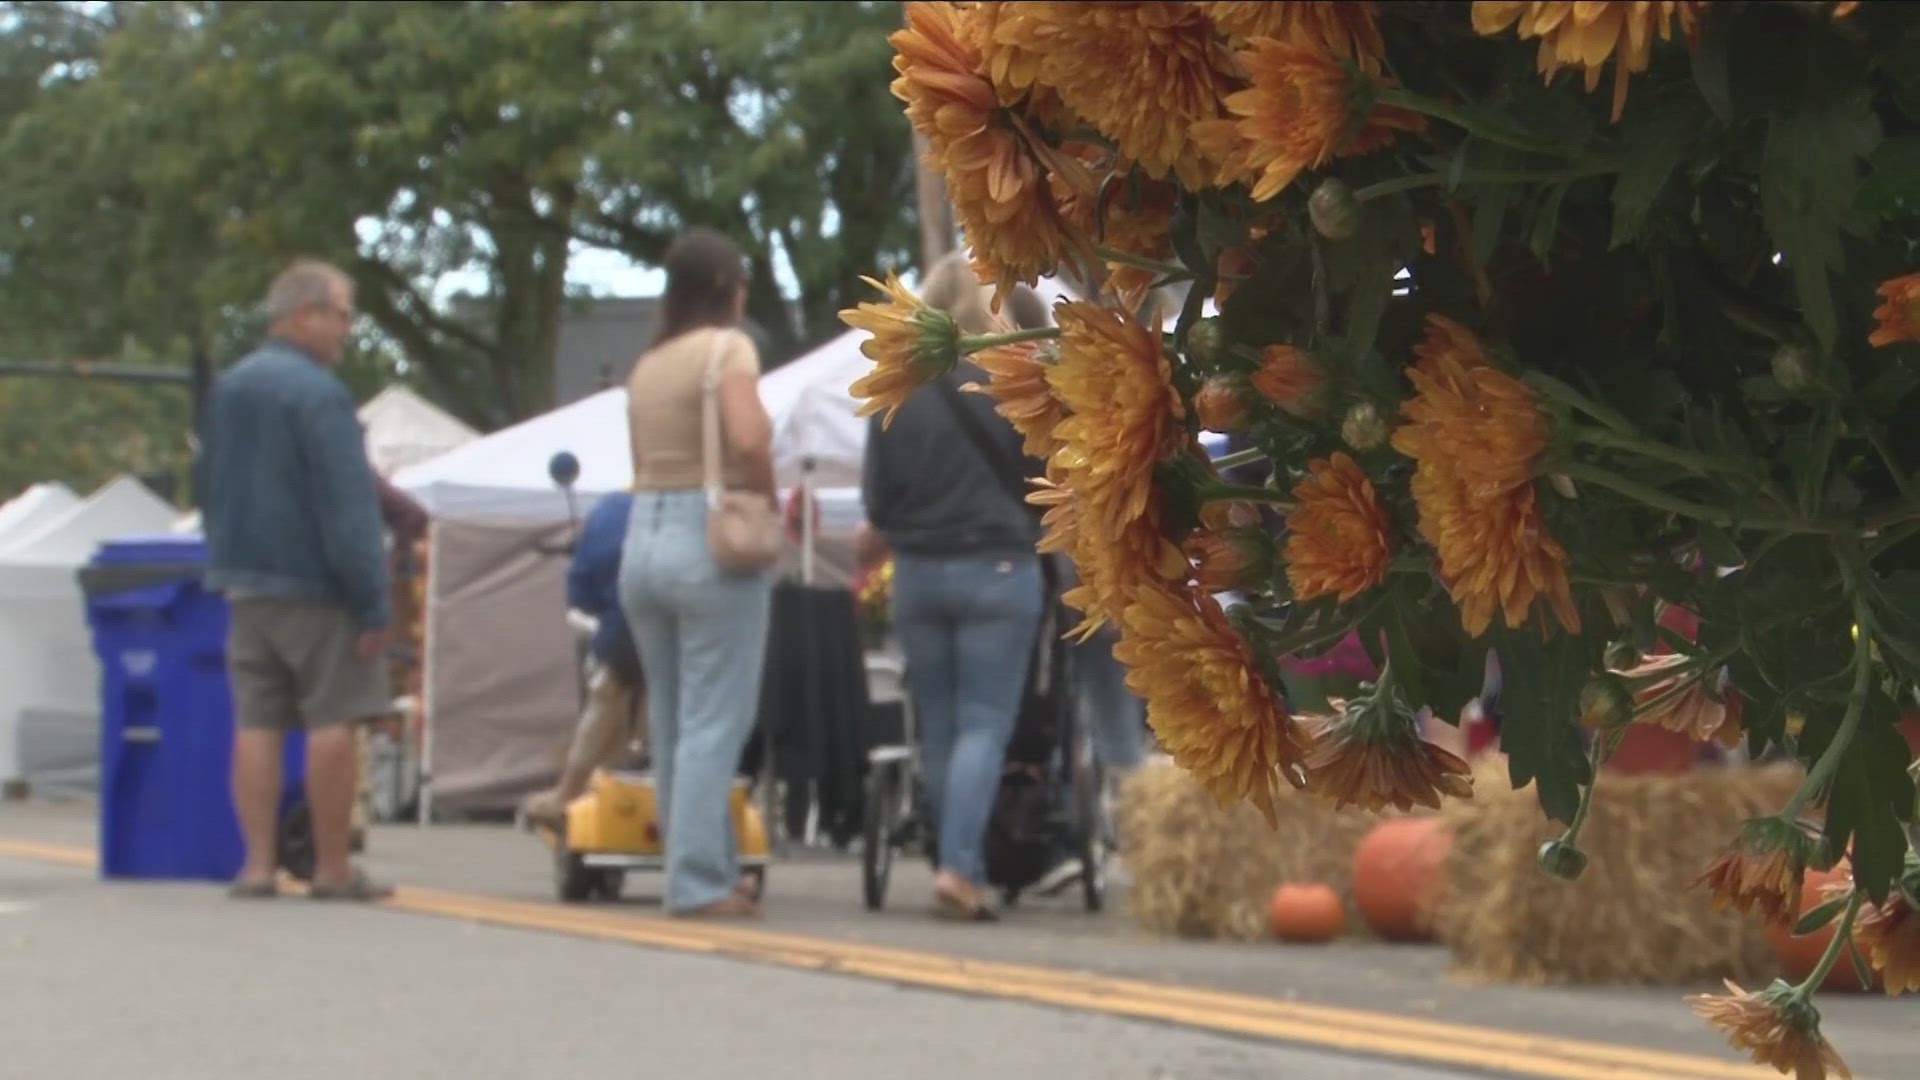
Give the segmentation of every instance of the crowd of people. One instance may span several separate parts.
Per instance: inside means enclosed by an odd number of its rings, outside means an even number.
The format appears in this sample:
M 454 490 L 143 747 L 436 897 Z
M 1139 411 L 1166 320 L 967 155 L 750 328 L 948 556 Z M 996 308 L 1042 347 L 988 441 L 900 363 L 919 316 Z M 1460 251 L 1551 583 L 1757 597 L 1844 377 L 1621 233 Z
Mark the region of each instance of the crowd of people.
M 627 380 L 633 487 L 594 506 L 579 535 L 568 583 L 569 605 L 597 619 L 585 704 L 557 784 L 522 804 L 527 820 L 555 825 L 598 767 L 623 749 L 631 716 L 644 714 L 645 745 L 661 812 L 668 914 L 695 917 L 747 917 L 761 910 L 756 877 L 742 874 L 727 806 L 737 767 L 757 719 L 776 568 L 731 569 L 712 551 L 708 520 L 714 487 L 775 503 L 771 423 L 758 397 L 759 355 L 742 325 L 750 269 L 738 245 L 712 230 L 689 229 L 669 251 L 659 327 Z M 358 765 L 352 729 L 390 711 L 382 653 L 392 619 L 382 523 L 397 514 L 367 461 L 349 393 L 333 372 L 353 319 L 352 280 L 331 265 L 302 260 L 281 273 L 268 292 L 268 338 L 216 380 L 201 441 L 200 489 L 209 547 L 209 583 L 232 602 L 229 666 L 237 711 L 233 784 L 248 854 L 231 893 L 252 899 L 277 895 L 274 843 L 284 734 L 302 726 L 308 741 L 307 787 L 317 853 L 311 896 L 372 901 L 391 891 L 351 865 L 348 830 Z M 949 918 L 990 920 L 982 845 L 1045 611 L 1071 583 L 1071 567 L 1036 553 L 1041 524 L 1023 495 L 1042 468 L 986 397 L 959 389 L 985 373 L 965 364 L 915 393 L 888 423 L 874 418 L 865 459 L 863 560 L 894 560 L 894 624 L 917 720 L 936 868 L 934 911 Z M 1145 755 L 1144 705 L 1126 689 L 1110 636 L 1075 644 L 1073 699 L 1108 772 L 1123 775 Z M 1031 291 L 1013 295 L 1000 315 L 959 253 L 929 269 L 922 294 L 969 334 L 1046 325 L 1047 306 Z M 1049 885 L 1088 869 L 1064 857 Z

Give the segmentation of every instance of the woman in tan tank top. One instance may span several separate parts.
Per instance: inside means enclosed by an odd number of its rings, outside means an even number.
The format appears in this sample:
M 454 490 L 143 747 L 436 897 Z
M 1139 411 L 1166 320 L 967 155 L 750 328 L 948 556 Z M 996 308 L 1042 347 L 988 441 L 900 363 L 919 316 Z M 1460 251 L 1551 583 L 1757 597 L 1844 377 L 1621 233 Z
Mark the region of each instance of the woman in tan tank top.
M 759 361 L 752 340 L 739 329 L 747 281 L 747 264 L 737 245 L 716 233 L 696 228 L 680 238 L 666 256 L 668 280 L 656 343 L 638 359 L 628 384 L 634 496 L 620 574 L 621 601 L 646 674 L 650 756 L 665 836 L 666 910 L 673 915 L 737 916 L 757 913 L 759 899 L 740 872 L 727 804 L 744 746 L 757 717 L 774 570 L 732 574 L 717 567 L 707 547 L 701 440 L 703 378 L 709 365 L 717 365 L 722 473 L 726 488 L 773 496 L 771 425 L 758 396 Z

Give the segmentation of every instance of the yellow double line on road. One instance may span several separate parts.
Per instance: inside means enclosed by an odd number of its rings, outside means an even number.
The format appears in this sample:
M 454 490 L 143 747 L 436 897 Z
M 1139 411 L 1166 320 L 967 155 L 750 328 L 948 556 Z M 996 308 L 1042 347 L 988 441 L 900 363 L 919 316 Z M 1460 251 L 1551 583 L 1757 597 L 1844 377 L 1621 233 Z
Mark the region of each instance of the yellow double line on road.
M 1172 1023 L 1221 1033 L 1397 1059 L 1562 1080 L 1762 1080 L 1779 1074 L 1730 1061 L 1181 986 L 1128 978 L 984 960 L 721 924 L 685 922 L 632 912 L 521 901 L 405 886 L 384 906 L 405 911 L 854 976 L 913 986 Z M 39 842 L 0 840 L 0 855 L 85 866 L 94 865 L 91 851 Z

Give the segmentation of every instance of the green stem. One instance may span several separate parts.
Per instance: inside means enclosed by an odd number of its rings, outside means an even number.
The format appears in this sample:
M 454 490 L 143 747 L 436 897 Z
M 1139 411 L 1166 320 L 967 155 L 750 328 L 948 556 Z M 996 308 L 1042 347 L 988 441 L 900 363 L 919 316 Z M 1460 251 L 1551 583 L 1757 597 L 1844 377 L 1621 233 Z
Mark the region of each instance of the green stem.
M 1590 757 L 1592 774 L 1582 793 L 1582 797 L 1575 814 L 1561 838 L 1566 843 L 1575 844 L 1587 818 L 1594 799 L 1601 767 L 1612 756 L 1626 732 L 1627 725 L 1622 725 L 1614 730 L 1604 733 L 1595 739 Z
M 1843 526 L 1823 526 L 1791 518 L 1762 515 L 1739 515 L 1672 496 L 1657 489 L 1580 462 L 1571 462 L 1557 470 L 1575 480 L 1582 480 L 1613 491 L 1648 506 L 1723 527 L 1813 535 L 1839 535 L 1849 531 Z
M 1749 476 L 1750 470 L 1736 463 L 1725 461 L 1710 455 L 1684 449 L 1610 429 L 1576 426 L 1572 431 L 1572 437 L 1575 441 L 1592 446 L 1625 451 L 1706 474 L 1717 472 L 1740 476 Z
M 1533 389 L 1570 407 L 1587 414 L 1623 436 L 1638 439 L 1640 435 L 1632 422 L 1619 412 L 1588 397 L 1564 382 L 1537 370 L 1531 370 L 1523 373 L 1522 380 Z
M 1283 494 L 1264 487 L 1219 483 L 1202 485 L 1197 492 L 1202 501 L 1246 500 L 1263 502 L 1283 507 L 1292 507 L 1292 500 Z
M 1867 435 L 1870 443 L 1881 458 L 1899 491 L 1909 502 L 1920 503 L 1920 493 L 1917 493 L 1913 482 L 1901 468 L 1885 438 L 1885 434 L 1877 424 L 1870 424 L 1867 428 Z
M 1459 127 L 1475 137 L 1531 153 L 1563 158 L 1567 155 L 1563 146 L 1535 142 L 1526 136 L 1489 128 L 1479 121 L 1468 118 L 1448 104 L 1396 87 L 1377 86 L 1372 88 L 1375 101 L 1379 104 L 1406 109 Z
M 1457 178 L 1457 182 L 1489 184 L 1568 181 L 1619 172 L 1617 164 L 1586 166 L 1564 170 L 1466 170 Z M 1400 192 L 1430 187 L 1446 186 L 1455 182 L 1456 178 L 1446 171 L 1381 181 L 1359 189 L 1354 194 L 1355 202 L 1362 203 Z
M 1813 990 L 1821 986 L 1836 962 L 1841 952 L 1851 942 L 1851 931 L 1862 900 L 1862 890 L 1856 885 L 1849 896 L 1848 903 L 1834 933 L 1819 961 L 1805 979 L 1793 988 L 1794 995 L 1802 1000 L 1810 996 Z
M 1258 448 L 1249 448 L 1230 453 L 1212 460 L 1212 465 L 1218 470 L 1222 471 L 1260 462 L 1267 460 L 1265 453 Z
M 963 355 L 999 346 L 1037 340 L 1048 340 L 1058 338 L 1061 333 L 1060 328 L 1048 326 L 993 334 L 963 336 L 959 340 L 959 348 Z
M 1783 820 L 1795 821 L 1804 805 L 1830 781 L 1861 723 L 1872 680 L 1871 645 L 1872 641 L 1870 612 L 1855 583 L 1848 564 L 1843 560 L 1842 565 L 1854 593 L 1855 621 L 1858 628 L 1853 661 L 1854 679 L 1847 709 L 1839 727 L 1820 757 L 1809 770 L 1801 785 L 1779 815 Z
M 1161 276 L 1184 280 L 1193 276 L 1192 272 L 1184 266 L 1161 262 L 1140 256 L 1127 253 L 1103 246 L 1095 246 L 1095 255 L 1105 261 L 1153 272 Z

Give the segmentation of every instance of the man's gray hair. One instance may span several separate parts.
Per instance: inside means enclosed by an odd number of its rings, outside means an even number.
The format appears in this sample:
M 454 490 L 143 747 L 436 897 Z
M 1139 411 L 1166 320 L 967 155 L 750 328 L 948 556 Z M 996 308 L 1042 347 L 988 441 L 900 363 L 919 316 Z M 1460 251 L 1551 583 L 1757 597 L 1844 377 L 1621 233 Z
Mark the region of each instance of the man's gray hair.
M 320 260 L 303 259 L 295 262 L 279 273 L 271 284 L 265 306 L 265 313 L 269 323 L 276 323 L 293 315 L 308 307 L 329 304 L 335 286 L 351 287 L 351 279 L 339 268 Z

